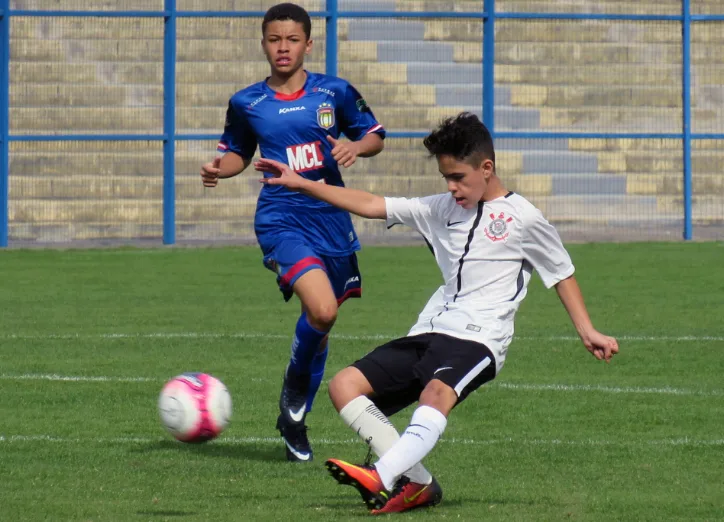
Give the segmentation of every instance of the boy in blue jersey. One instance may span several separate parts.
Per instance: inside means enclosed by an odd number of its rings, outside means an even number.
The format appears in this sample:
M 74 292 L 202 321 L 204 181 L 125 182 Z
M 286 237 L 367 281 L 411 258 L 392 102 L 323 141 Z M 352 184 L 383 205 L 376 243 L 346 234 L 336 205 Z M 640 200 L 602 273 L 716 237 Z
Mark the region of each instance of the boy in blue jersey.
M 310 16 L 303 8 L 291 3 L 283 3 L 268 9 L 262 23 L 262 47 L 272 70 L 269 77 L 236 93 L 230 98 L 223 135 L 218 145 L 220 156 L 201 168 L 204 187 L 216 187 L 218 180 L 236 176 L 248 167 L 258 146 L 262 157 L 283 162 L 308 179 L 336 186 L 344 186 L 338 166 L 350 167 L 358 157 L 371 157 L 382 151 L 385 132 L 357 90 L 344 80 L 335 77 L 307 72 L 303 67 L 304 58 L 312 49 Z M 261 188 L 255 218 L 255 232 L 264 256 L 264 265 L 276 273 L 279 286 L 287 302 L 295 293 L 301 302 L 302 310 L 296 326 L 280 399 L 277 426 L 285 443 L 287 458 L 292 461 L 311 461 L 313 454 L 307 437 L 305 420 L 322 380 L 328 351 L 328 335 L 337 317 L 338 308 L 348 297 L 361 297 L 361 278 L 355 253 L 360 247 L 349 213 L 312 198 L 272 185 Z M 342 133 L 351 141 L 339 140 Z

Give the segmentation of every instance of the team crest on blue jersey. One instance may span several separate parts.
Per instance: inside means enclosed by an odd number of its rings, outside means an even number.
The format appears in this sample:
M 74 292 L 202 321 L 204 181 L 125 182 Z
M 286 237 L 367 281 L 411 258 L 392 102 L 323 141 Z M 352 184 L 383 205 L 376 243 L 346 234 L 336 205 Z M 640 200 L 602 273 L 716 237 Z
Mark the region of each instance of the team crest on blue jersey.
M 509 236 L 508 225 L 514 219 L 511 217 L 507 217 L 507 219 L 502 211 L 497 217 L 492 212 L 489 216 L 492 220 L 485 229 L 486 236 L 492 241 L 498 241 L 505 240 Z
M 317 110 L 317 121 L 319 126 L 325 129 L 329 129 L 335 125 L 335 121 L 334 108 L 331 104 L 327 103 L 322 103 Z

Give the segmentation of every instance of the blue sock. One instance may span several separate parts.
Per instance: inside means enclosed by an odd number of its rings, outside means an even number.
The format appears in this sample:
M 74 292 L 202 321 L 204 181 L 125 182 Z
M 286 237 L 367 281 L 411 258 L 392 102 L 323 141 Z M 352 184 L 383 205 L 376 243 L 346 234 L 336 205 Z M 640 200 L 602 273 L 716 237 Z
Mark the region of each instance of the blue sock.
M 296 375 L 309 375 L 312 370 L 312 362 L 318 352 L 320 343 L 327 334 L 327 332 L 323 332 L 316 329 L 310 325 L 307 319 L 306 313 L 302 313 L 297 323 L 291 350 L 291 356 L 288 371 Z
M 323 379 L 328 352 L 328 344 L 323 352 L 318 352 L 312 361 L 311 370 L 311 376 L 309 389 L 307 397 L 307 412 L 311 411 L 312 404 Z

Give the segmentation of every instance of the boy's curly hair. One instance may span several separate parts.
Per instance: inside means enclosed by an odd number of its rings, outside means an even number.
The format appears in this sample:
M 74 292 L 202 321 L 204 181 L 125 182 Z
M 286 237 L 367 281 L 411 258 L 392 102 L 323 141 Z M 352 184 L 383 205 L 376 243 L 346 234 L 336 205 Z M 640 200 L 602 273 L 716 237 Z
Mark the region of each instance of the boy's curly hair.
M 486 127 L 475 114 L 463 112 L 455 117 L 451 117 L 446 119 L 424 139 L 423 143 L 431 155 L 439 158 L 442 154 L 454 157 L 457 161 L 462 161 L 477 167 L 486 159 L 491 159 L 495 164 L 495 154 L 492 136 Z
M 268 24 L 274 21 L 282 21 L 291 20 L 301 24 L 305 33 L 307 40 L 311 38 L 311 20 L 307 11 L 302 7 L 293 3 L 280 3 L 268 9 L 263 19 L 262 26 L 262 32 L 264 35 Z

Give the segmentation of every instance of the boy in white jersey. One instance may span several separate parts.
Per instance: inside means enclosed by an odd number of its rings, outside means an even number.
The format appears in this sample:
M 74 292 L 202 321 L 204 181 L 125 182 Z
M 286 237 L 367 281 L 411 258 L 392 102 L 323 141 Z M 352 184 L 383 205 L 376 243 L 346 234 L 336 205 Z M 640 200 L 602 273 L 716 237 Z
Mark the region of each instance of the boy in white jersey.
M 300 177 L 285 164 L 263 159 L 255 165 L 257 170 L 275 173 L 275 177 L 262 179 L 263 183 L 282 185 L 367 218 L 387 219 L 387 225 L 405 224 L 419 231 L 431 247 L 445 282 L 432 296 L 407 336 L 384 344 L 340 372 L 331 380 L 328 393 L 345 423 L 358 433 L 380 458 L 374 465 L 354 465 L 334 458 L 327 461 L 326 466 L 338 482 L 356 487 L 374 514 L 403 511 L 440 502 L 443 490 L 421 463 L 443 434 L 450 411 L 473 391 L 496 376 L 502 367 L 513 335 L 513 320 L 535 269 L 547 288 L 554 286 L 585 347 L 598 359 L 608 362 L 618 351 L 618 341 L 595 330 L 589 318 L 570 258 L 553 226 L 523 197 L 506 190 L 496 174 L 494 146 L 489 132 L 475 115 L 464 113 L 446 120 L 423 141 L 427 149 L 436 158 L 449 192 L 421 198 L 385 198 L 362 191 L 315 183 Z M 401 437 L 386 417 L 418 400 L 419 404 Z

